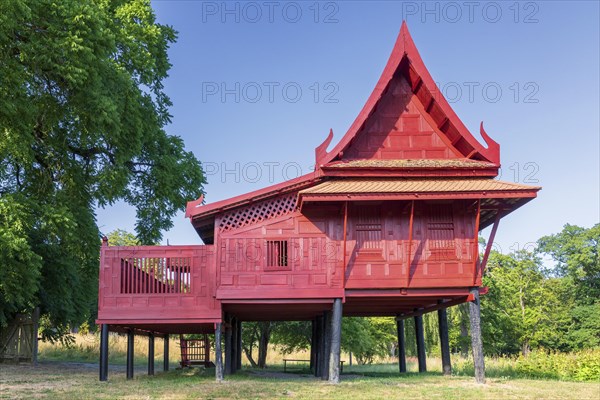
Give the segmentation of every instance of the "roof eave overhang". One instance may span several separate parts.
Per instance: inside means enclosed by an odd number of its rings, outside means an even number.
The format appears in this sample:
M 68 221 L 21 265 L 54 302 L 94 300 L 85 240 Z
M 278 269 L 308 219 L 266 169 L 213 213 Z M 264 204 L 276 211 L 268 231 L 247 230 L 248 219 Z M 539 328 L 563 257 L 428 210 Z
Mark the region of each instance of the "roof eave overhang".
M 324 176 L 331 176 L 338 177 L 342 176 L 355 177 L 428 177 L 434 176 L 439 177 L 496 177 L 498 174 L 498 167 L 482 168 L 448 168 L 446 169 L 421 167 L 417 168 L 371 167 L 333 167 L 323 166 L 322 169 Z
M 213 218 L 217 215 L 223 212 L 240 207 L 258 202 L 278 195 L 304 189 L 317 183 L 321 180 L 321 175 L 314 172 L 274 185 L 238 196 L 205 205 L 194 205 L 193 202 L 188 202 L 187 216 L 191 219 L 192 224 L 196 225 L 200 225 L 209 218 Z
M 467 191 L 459 192 L 424 192 L 402 193 L 334 193 L 311 193 L 299 194 L 299 205 L 301 210 L 306 203 L 313 202 L 334 202 L 357 201 L 390 201 L 413 200 L 442 200 L 481 199 L 525 199 L 528 201 L 538 196 L 536 188 L 531 190 L 484 191 L 472 192 Z

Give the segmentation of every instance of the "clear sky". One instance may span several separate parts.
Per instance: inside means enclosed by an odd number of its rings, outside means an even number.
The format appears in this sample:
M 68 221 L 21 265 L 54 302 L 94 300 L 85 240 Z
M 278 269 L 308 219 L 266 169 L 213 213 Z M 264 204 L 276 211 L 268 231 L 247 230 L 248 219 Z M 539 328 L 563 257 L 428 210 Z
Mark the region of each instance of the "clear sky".
M 455 2 L 389 1 L 288 2 L 272 1 L 244 2 L 153 0 L 159 22 L 171 25 L 179 32 L 179 41 L 169 50 L 173 67 L 165 88 L 174 103 L 169 133 L 183 137 L 188 148 L 204 163 L 208 180 L 206 202 L 212 202 L 260 188 L 312 171 L 315 149 L 333 128 L 334 143 L 342 137 L 366 101 L 384 67 L 404 18 L 426 65 L 459 117 L 477 138 L 482 119 L 489 135 L 501 144 L 502 180 L 544 186 L 536 199 L 502 220 L 496 241 L 503 252 L 523 248 L 541 236 L 560 231 L 565 222 L 589 227 L 600 221 L 600 140 L 599 91 L 600 13 L 598 1 L 555 1 L 517 2 L 459 1 Z M 120 203 L 98 212 L 98 223 L 105 234 L 117 228 L 133 231 L 136 213 L 127 205 Z M 175 217 L 175 227 L 163 236 L 171 244 L 202 243 L 182 212 Z

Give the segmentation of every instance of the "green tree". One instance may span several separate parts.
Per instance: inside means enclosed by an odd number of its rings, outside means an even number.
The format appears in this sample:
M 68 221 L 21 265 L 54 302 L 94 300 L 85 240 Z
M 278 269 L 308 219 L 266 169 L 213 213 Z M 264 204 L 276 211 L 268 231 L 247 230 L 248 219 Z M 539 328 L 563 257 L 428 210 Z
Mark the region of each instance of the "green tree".
M 182 139 L 167 134 L 164 129 L 171 119 L 168 109 L 171 103 L 162 86 L 170 67 L 167 50 L 177 37 L 173 28 L 157 23 L 149 0 L 2 0 L 0 8 L 0 325 L 4 325 L 13 313 L 40 305 L 47 325 L 44 335 L 58 337 L 71 324 L 77 325 L 94 314 L 96 297 L 99 236 L 94 210 L 122 199 L 136 208 L 136 234 L 142 244 L 159 242 L 163 230 L 172 227 L 171 217 L 185 206 L 186 201 L 202 195 L 204 179 L 200 163 L 185 149 Z
M 373 362 L 376 357 L 384 357 L 389 355 L 390 349 L 395 348 L 395 343 L 397 343 L 395 322 L 393 318 L 385 317 L 348 317 L 343 319 L 342 324 L 342 328 L 341 347 L 343 351 L 351 353 L 355 356 L 359 364 L 369 364 Z
M 600 297 L 600 223 L 588 229 L 574 225 L 566 224 L 560 233 L 543 237 L 538 240 L 539 252 L 549 255 L 556 262 L 555 273 L 560 276 L 570 277 L 575 282 L 577 301 L 579 305 L 590 305 L 596 303 Z
M 118 229 L 111 232 L 107 235 L 108 243 L 111 246 L 139 246 L 142 244 L 137 237 L 133 233 L 120 229 Z
M 575 349 L 600 346 L 600 260 L 599 256 L 600 244 L 600 223 L 590 228 L 585 228 L 574 225 L 566 224 L 561 232 L 540 238 L 538 242 L 538 250 L 543 254 L 549 255 L 556 263 L 552 273 L 556 276 L 563 278 L 563 286 L 572 290 L 571 298 L 573 302 L 569 307 L 570 320 L 566 324 L 569 328 L 567 334 L 570 346 Z
M 532 347 L 542 344 L 555 334 L 560 325 L 556 317 L 557 313 L 563 306 L 561 299 L 555 291 L 556 287 L 543 273 L 541 259 L 531 252 L 521 251 L 514 254 L 504 255 L 497 252 L 491 253 L 483 284 L 489 287 L 489 293 L 482 298 L 482 315 L 484 335 L 487 339 L 485 345 L 489 354 L 510 354 L 521 351 L 523 355 L 527 355 Z
M 309 349 L 311 344 L 312 334 L 312 325 L 310 321 L 287 321 L 285 322 L 279 322 L 272 333 L 271 342 L 279 348 L 283 354 L 289 354 L 295 352 Z
M 267 367 L 266 362 L 269 344 L 271 340 L 271 334 L 278 324 L 278 322 L 262 321 L 260 322 L 244 322 L 242 329 L 242 349 L 252 367 L 262 369 Z M 257 359 L 254 358 L 254 350 L 257 349 Z

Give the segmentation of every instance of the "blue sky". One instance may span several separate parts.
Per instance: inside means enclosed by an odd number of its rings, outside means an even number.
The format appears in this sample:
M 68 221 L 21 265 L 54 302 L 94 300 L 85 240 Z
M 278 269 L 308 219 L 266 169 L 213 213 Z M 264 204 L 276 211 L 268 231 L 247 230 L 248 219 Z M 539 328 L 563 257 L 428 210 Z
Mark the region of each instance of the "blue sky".
M 315 147 L 323 141 L 331 127 L 335 133 L 334 143 L 342 137 L 370 94 L 388 58 L 403 19 L 407 20 L 409 30 L 432 76 L 466 126 L 477 136 L 482 119 L 489 135 L 501 144 L 502 180 L 544 186 L 538 198 L 502 220 L 496 241 L 503 252 L 525 247 L 545 234 L 558 232 L 566 222 L 590 227 L 600 221 L 600 124 L 599 1 L 486 2 L 356 1 L 324 2 L 231 2 L 154 0 L 152 4 L 161 23 L 172 25 L 179 33 L 179 40 L 169 51 L 173 67 L 165 86 L 174 104 L 172 108 L 173 122 L 167 129 L 169 133 L 183 137 L 188 148 L 204 163 L 208 180 L 206 201 L 212 202 L 270 185 L 311 171 Z M 121 202 L 109 208 L 98 210 L 98 224 L 105 233 L 117 228 L 134 231 L 135 211 Z M 163 235 L 170 244 L 193 244 L 202 243 L 182 212 L 175 217 L 175 227 Z

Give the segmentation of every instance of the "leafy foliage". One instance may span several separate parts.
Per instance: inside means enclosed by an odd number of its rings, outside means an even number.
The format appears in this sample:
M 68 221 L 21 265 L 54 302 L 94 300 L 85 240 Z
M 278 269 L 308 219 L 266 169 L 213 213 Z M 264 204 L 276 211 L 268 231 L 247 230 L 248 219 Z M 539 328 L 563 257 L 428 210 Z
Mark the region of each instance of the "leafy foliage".
M 162 88 L 170 66 L 166 50 L 177 37 L 172 27 L 157 24 L 149 0 L 5 0 L 0 3 L 0 258 L 0 325 L 4 325 L 12 313 L 40 304 L 47 323 L 45 335 L 55 337 L 68 326 L 92 317 L 95 311 L 99 241 L 94 209 L 122 199 L 136 208 L 136 234 L 142 244 L 159 242 L 162 231 L 172 226 L 171 218 L 185 206 L 185 201 L 200 196 L 204 179 L 200 163 L 185 149 L 181 138 L 167 134 L 163 128 L 171 121 L 168 109 L 172 103 Z

